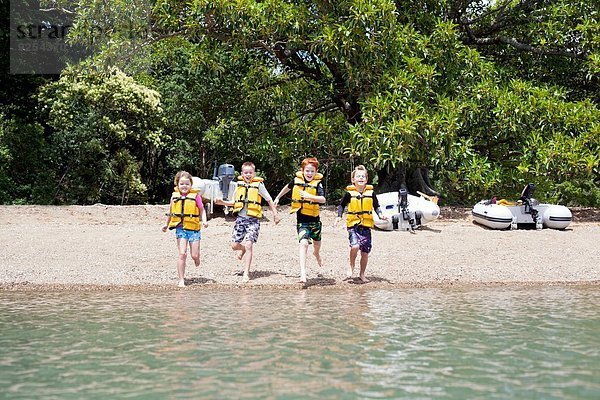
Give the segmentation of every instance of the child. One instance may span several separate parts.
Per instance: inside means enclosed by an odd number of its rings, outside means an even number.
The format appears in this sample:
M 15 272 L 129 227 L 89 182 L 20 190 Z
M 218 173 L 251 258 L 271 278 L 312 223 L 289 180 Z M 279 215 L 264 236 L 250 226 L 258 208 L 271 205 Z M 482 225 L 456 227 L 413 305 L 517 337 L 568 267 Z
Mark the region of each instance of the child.
M 191 252 L 191 256 L 197 268 L 200 264 L 199 254 L 200 248 L 201 231 L 200 219 L 204 228 L 208 227 L 206 214 L 203 205 L 201 197 L 196 190 L 192 189 L 193 178 L 191 174 L 185 171 L 179 171 L 176 175 L 174 180 L 175 186 L 170 202 L 170 211 L 165 226 L 161 227 L 164 233 L 168 229 L 175 229 L 179 256 L 177 264 L 177 269 L 179 278 L 178 287 L 184 287 L 185 283 L 184 279 L 186 263 L 188 242 Z
M 348 204 L 347 225 L 350 247 L 350 264 L 347 273 L 347 279 L 352 278 L 356 259 L 359 249 L 361 253 L 360 264 L 360 280 L 364 283 L 368 282 L 365 273 L 369 254 L 372 248 L 371 229 L 374 225 L 373 216 L 373 211 L 376 212 L 380 219 L 387 220 L 387 217 L 382 215 L 377 198 L 373 192 L 373 186 L 367 185 L 368 179 L 368 174 L 366 169 L 363 165 L 359 165 L 353 171 L 351 175 L 351 180 L 352 184 L 346 187 L 347 191 L 341 201 L 337 209 L 338 213 L 335 223 L 335 226 L 340 221 L 345 207 Z
M 272 211 L 275 224 L 278 224 L 280 220 L 276 207 L 270 195 L 264 185 L 262 177 L 257 179 L 254 164 L 250 162 L 246 162 L 242 165 L 241 174 L 238 179 L 234 200 L 228 201 L 221 199 L 215 199 L 215 203 L 226 206 L 233 206 L 233 211 L 237 216 L 232 236 L 232 241 L 231 248 L 235 251 L 239 251 L 237 258 L 241 260 L 246 256 L 244 265 L 243 282 L 249 282 L 249 273 L 253 255 L 253 246 L 258 238 L 260 227 L 260 222 L 259 220 L 262 216 L 262 199 L 266 200 Z
M 308 248 L 311 243 L 314 245 L 313 252 L 319 266 L 322 267 L 322 260 L 320 256 L 321 238 L 322 225 L 320 220 L 319 211 L 319 204 L 324 204 L 326 200 L 321 182 L 322 174 L 317 172 L 319 164 L 318 160 L 315 157 L 303 159 L 301 166 L 301 171 L 296 172 L 294 180 L 284 187 L 276 197 L 274 201 L 276 206 L 281 198 L 292 189 L 292 200 L 290 213 L 296 213 L 297 219 L 297 230 L 299 243 L 300 277 L 300 282 L 306 283 L 306 261 Z

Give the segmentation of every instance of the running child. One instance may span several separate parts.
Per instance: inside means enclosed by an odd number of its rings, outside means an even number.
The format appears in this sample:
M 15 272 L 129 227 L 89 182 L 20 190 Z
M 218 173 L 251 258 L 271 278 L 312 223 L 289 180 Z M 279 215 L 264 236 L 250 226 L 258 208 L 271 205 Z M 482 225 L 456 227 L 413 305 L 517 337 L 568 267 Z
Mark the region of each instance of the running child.
M 191 256 L 196 266 L 199 267 L 200 263 L 200 255 L 201 223 L 205 228 L 208 226 L 206 214 L 201 197 L 196 189 L 192 189 L 193 180 L 191 174 L 185 171 L 179 171 L 174 178 L 175 187 L 170 200 L 170 210 L 167 216 L 166 224 L 161 228 L 164 233 L 169 229 L 175 229 L 175 234 L 179 256 L 177 264 L 177 268 L 179 280 L 178 287 L 185 287 L 185 282 L 184 277 L 185 273 L 187 254 L 187 249 L 189 244 Z
M 309 244 L 313 244 L 313 253 L 319 266 L 322 267 L 322 260 L 320 254 L 322 224 L 320 218 L 319 204 L 324 204 L 326 201 L 324 194 L 324 190 L 321 181 L 323 176 L 318 171 L 319 162 L 316 158 L 312 157 L 303 159 L 301 166 L 301 171 L 296 172 L 294 180 L 282 188 L 280 192 L 276 197 L 274 201 L 276 206 L 280 199 L 291 190 L 292 192 L 292 200 L 290 213 L 296 213 L 297 221 L 297 235 L 299 244 L 300 282 L 306 283 L 306 262 Z
M 349 262 L 349 268 L 347 271 L 347 279 L 351 279 L 353 275 L 356 260 L 359 249 L 361 254 L 360 263 L 360 271 L 359 278 L 364 283 L 368 282 L 365 273 L 370 252 L 372 248 L 371 229 L 374 225 L 373 214 L 374 210 L 381 220 L 387 220 L 387 216 L 382 215 L 377 198 L 373 191 L 373 186 L 368 184 L 368 174 L 366 169 L 363 165 L 359 165 L 352 171 L 351 178 L 352 185 L 346 186 L 346 191 L 337 209 L 338 216 L 336 217 L 335 226 L 341 220 L 344 209 L 348 206 L 347 220 L 346 222 L 350 247 Z
M 233 207 L 233 212 L 237 214 L 235 225 L 233 231 L 231 248 L 237 252 L 237 258 L 240 260 L 244 259 L 243 282 L 248 282 L 250 269 L 253 257 L 253 247 L 258 238 L 260 229 L 260 219 L 262 216 L 262 208 L 261 204 L 263 199 L 268 203 L 273 214 L 273 219 L 276 225 L 280 220 L 276 207 L 261 178 L 256 177 L 255 165 L 251 162 L 246 162 L 242 165 L 241 174 L 238 179 L 235 195 L 233 201 L 229 201 L 221 199 L 215 199 L 216 204 Z

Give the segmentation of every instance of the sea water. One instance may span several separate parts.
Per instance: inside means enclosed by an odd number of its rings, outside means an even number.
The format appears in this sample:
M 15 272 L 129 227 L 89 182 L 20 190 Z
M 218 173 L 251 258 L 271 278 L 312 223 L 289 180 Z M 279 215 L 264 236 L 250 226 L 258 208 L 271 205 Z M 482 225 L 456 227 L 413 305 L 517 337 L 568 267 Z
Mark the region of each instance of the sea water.
M 85 292 L 0 292 L 0 398 L 55 399 L 157 398 L 274 399 L 312 398 L 352 399 L 356 398 L 459 399 L 600 399 L 600 292 L 597 286 L 562 286 L 469 288 L 371 289 L 366 285 L 345 290 L 329 289 L 289 290 L 265 289 L 203 290 L 179 290 L 156 292 L 99 291 Z

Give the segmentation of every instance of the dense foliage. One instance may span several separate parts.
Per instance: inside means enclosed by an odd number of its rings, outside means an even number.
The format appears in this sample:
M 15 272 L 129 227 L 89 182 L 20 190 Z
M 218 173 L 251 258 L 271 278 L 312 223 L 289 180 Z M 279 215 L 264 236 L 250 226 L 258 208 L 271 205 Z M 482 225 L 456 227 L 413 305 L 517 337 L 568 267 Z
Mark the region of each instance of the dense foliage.
M 64 72 L 60 80 L 41 88 L 38 118 L 19 125 L 6 110 L 0 138 L 0 200 L 66 203 L 165 201 L 173 174 L 180 168 L 210 178 L 213 162 L 254 161 L 273 187 L 287 181 L 303 156 L 313 155 L 322 160 L 330 194 L 345 185 L 351 165 L 364 162 L 370 170 L 389 171 L 400 167 L 429 169 L 434 185 L 448 202 L 468 204 L 491 195 L 514 197 L 526 182 L 535 182 L 541 200 L 600 207 L 600 78 L 600 1 L 574 2 L 566 0 L 420 0 L 408 2 L 385 0 L 292 1 L 276 0 L 110 1 L 51 1 L 52 6 L 78 11 L 71 39 L 94 46 L 96 56 Z M 13 176 L 25 172 L 26 176 L 44 176 L 44 195 L 24 198 L 6 190 Z M 25 148 L 13 147 L 19 141 L 23 146 L 34 142 L 48 157 L 37 155 L 31 170 L 14 162 Z

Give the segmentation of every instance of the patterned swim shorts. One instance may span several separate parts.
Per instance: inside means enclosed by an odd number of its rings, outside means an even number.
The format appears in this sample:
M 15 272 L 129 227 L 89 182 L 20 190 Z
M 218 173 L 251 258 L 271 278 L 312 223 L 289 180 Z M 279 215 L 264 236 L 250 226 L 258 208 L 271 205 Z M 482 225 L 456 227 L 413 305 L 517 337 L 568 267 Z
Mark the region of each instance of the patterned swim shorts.
M 319 222 L 305 222 L 297 223 L 297 233 L 298 233 L 297 237 L 299 242 L 304 239 L 307 239 L 309 244 L 311 244 L 313 240 L 317 241 L 321 241 L 322 222 L 318 221 Z
M 258 218 L 252 217 L 242 216 L 238 216 L 236 220 L 232 236 L 232 242 L 240 243 L 244 241 L 256 242 L 259 236 L 260 224 Z
M 349 242 L 351 247 L 358 246 L 361 252 L 370 253 L 372 248 L 371 229 L 360 225 L 355 225 L 355 226 L 347 228 L 349 237 Z
M 201 234 L 199 230 L 198 231 L 192 230 L 183 229 L 182 227 L 177 227 L 175 233 L 176 238 L 179 239 L 185 239 L 190 243 L 201 240 Z

